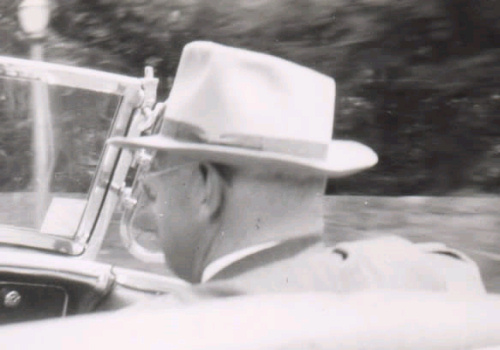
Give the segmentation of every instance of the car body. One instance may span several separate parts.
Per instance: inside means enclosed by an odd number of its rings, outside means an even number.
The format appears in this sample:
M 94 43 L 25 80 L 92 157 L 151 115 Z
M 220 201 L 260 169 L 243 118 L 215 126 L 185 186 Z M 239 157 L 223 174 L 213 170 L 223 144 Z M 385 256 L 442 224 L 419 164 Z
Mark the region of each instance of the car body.
M 144 151 L 132 152 L 105 145 L 110 136 L 133 136 L 155 132 L 159 126 L 158 112 L 162 105 L 156 101 L 157 80 L 149 67 L 142 79 L 86 69 L 0 56 L 0 126 L 4 131 L 0 145 L 0 161 L 3 166 L 0 190 L 0 322 L 6 327 L 0 333 L 0 344 L 7 344 L 12 348 L 23 348 L 41 342 L 52 348 L 81 348 L 113 346 L 141 346 L 149 348 L 385 348 L 477 348 L 500 344 L 500 302 L 495 295 L 484 298 L 450 296 L 420 293 L 370 292 L 351 296 L 338 296 L 324 293 L 286 296 L 250 296 L 195 303 L 188 306 L 169 304 L 168 295 L 189 293 L 191 285 L 169 273 L 155 244 L 154 228 L 146 210 L 141 210 L 141 193 L 137 183 L 153 154 Z M 79 317 L 63 318 L 72 315 L 84 315 Z

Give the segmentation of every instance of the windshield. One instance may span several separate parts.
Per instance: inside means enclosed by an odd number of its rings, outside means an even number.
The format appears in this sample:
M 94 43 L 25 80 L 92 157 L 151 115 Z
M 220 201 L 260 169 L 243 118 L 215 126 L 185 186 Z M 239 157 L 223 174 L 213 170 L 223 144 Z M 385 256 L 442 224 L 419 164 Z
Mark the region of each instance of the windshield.
M 62 86 L 45 84 L 39 81 L 21 80 L 1 76 L 0 84 L 0 226 L 16 226 L 44 234 L 59 235 L 71 237 L 75 234 L 86 204 L 86 200 L 112 120 L 120 103 L 120 97 L 112 94 Z
M 136 170 L 130 167 L 133 155 L 104 145 L 109 136 L 138 134 L 142 125 L 141 113 L 134 117 L 143 100 L 139 97 L 145 91 L 144 99 L 153 104 L 156 99 L 156 79 L 151 76 L 146 80 L 73 67 L 0 57 L 0 245 L 27 247 L 80 256 L 85 259 L 94 259 L 121 266 L 166 273 L 165 265 L 145 263 L 130 254 L 120 238 L 124 226 L 134 228 L 132 232 L 144 246 L 157 250 L 156 237 L 145 210 L 133 210 L 135 226 L 123 225 L 123 207 L 118 204 L 123 187 L 132 185 Z M 142 90 L 143 84 L 149 86 L 148 90 Z

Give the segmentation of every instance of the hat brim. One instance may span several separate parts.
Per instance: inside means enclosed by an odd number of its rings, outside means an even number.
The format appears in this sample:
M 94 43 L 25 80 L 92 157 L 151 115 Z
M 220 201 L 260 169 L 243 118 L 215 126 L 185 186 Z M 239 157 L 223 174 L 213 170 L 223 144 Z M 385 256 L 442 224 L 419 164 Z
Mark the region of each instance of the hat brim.
M 332 140 L 329 145 L 326 159 L 309 159 L 280 153 L 263 151 L 231 146 L 179 141 L 162 135 L 153 135 L 137 137 L 111 137 L 107 143 L 118 147 L 134 149 L 143 148 L 169 152 L 174 152 L 179 155 L 203 159 L 221 163 L 246 166 L 259 164 L 279 169 L 288 169 L 292 168 L 309 173 L 325 175 L 331 178 L 344 177 L 367 169 L 375 165 L 379 161 L 376 153 L 370 148 L 358 142 L 345 140 Z

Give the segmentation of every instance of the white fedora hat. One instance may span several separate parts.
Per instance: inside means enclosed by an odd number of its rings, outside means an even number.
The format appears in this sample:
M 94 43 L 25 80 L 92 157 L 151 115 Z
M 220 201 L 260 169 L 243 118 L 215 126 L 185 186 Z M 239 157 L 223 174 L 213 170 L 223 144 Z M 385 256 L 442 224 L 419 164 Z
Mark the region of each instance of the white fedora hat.
M 226 164 L 257 165 L 309 171 L 331 177 L 342 177 L 369 168 L 377 163 L 378 157 L 369 147 L 353 141 L 332 140 L 335 96 L 335 83 L 333 79 L 313 70 L 273 56 L 209 42 L 192 42 L 184 47 L 172 89 L 168 100 L 161 131 L 155 135 L 130 138 L 124 137 L 112 137 L 108 142 L 119 147 L 155 149 Z

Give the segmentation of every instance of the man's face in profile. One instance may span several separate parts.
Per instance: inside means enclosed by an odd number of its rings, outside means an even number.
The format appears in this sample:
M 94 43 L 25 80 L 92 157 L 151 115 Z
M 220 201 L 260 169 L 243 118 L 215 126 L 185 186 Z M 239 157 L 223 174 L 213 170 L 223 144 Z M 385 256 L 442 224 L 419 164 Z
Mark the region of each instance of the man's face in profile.
M 197 194 L 201 181 L 200 177 L 199 164 L 186 158 L 162 152 L 158 152 L 153 161 L 150 170 L 145 176 L 142 183 L 145 194 L 151 205 L 157 225 L 159 238 L 168 262 L 174 270 L 184 269 L 191 265 L 194 260 L 200 235 L 204 230 L 203 223 L 199 218 L 200 200 Z

